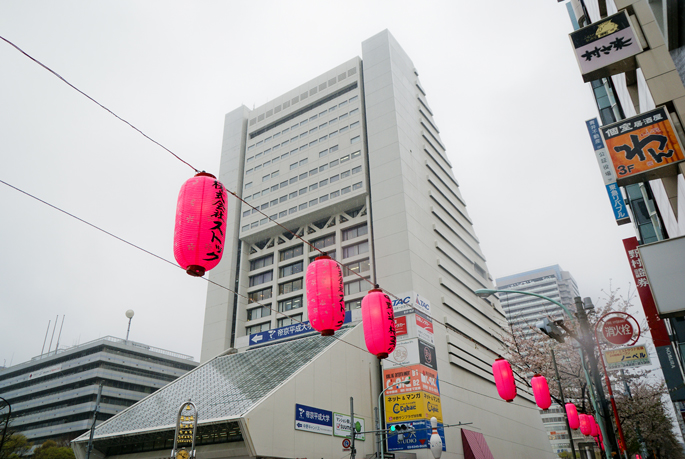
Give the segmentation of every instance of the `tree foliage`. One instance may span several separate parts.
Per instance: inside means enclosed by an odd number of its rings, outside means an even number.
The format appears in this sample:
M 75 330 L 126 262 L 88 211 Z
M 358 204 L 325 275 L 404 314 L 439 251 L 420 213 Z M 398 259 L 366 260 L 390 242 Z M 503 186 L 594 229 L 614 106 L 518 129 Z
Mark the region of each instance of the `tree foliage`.
M 34 454 L 34 459 L 76 459 L 73 451 L 70 447 L 66 446 L 61 446 L 56 441 L 48 440 L 42 444 L 39 448 L 37 448 Z
M 0 452 L 0 459 L 18 459 L 33 446 L 24 435 L 17 433 L 12 433 L 8 431 L 7 436 Z M 2 431 L 0 429 L 0 435 L 2 435 Z
M 638 428 L 650 451 L 650 457 L 666 457 L 676 459 L 685 459 L 680 445 L 672 431 L 674 423 L 662 401 L 665 391 L 663 384 L 655 382 L 656 378 L 649 375 L 650 371 L 638 370 L 631 370 L 625 373 L 609 372 L 628 450 L 632 454 L 640 452 Z M 532 375 L 539 373 L 547 378 L 553 400 L 561 405 L 561 398 L 558 387 L 560 382 L 565 400 L 575 403 L 580 413 L 593 414 L 587 382 L 576 340 L 568 336 L 563 344 L 549 338 L 538 330 L 531 334 L 528 330 L 512 329 L 511 333 L 502 337 L 508 347 L 510 353 L 508 357 L 514 371 L 522 378 L 529 382 Z M 592 331 L 598 318 L 609 312 L 624 312 L 631 307 L 631 300 L 634 295 L 629 292 L 627 297 L 622 296 L 618 289 L 611 288 L 602 300 L 602 305 L 596 307 L 596 311 L 588 316 Z M 564 325 L 573 334 L 580 336 L 577 320 L 570 321 L 567 316 Z M 559 376 L 557 380 L 552 359 L 553 351 L 557 361 Z M 598 362 L 601 356 L 593 344 Z M 623 389 L 629 387 L 631 396 Z M 604 381 L 601 364 L 599 370 Z M 646 330 L 645 325 L 641 324 L 642 329 Z M 609 394 L 605 386 L 605 394 Z

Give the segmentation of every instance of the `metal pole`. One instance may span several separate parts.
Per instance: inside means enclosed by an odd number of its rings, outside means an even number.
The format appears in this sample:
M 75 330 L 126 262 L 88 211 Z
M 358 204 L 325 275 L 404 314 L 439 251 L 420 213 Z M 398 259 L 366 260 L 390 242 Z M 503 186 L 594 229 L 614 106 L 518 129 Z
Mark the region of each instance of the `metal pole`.
M 127 330 L 126 341 L 128 341 L 130 331 L 130 327 L 132 318 L 133 317 L 129 318 L 128 328 Z
M 44 345 L 46 344 L 47 340 L 47 334 L 49 333 L 49 329 L 51 322 L 51 320 L 49 320 L 48 326 L 46 332 L 43 345 L 41 352 L 41 358 L 44 352 Z
M 597 332 L 597 327 L 598 323 L 596 323 L 594 329 L 594 336 L 597 347 L 600 354 L 600 361 L 601 361 L 605 376 L 605 380 L 610 398 L 611 403 L 618 431 L 620 440 L 619 445 L 620 452 L 626 455 L 626 445 L 624 436 L 617 408 L 613 394 L 612 388 L 611 384 L 603 357 L 600 352 L 602 352 L 600 343 L 598 339 Z
M 3 431 L 2 438 L 0 441 L 0 451 L 2 451 L 2 448 L 5 442 L 6 436 L 7 431 L 11 415 L 11 405 L 5 398 L 1 397 L 0 398 L 0 399 L 4 401 L 7 404 L 8 408 L 8 413 L 7 417 Z
M 92 450 L 93 444 L 94 433 L 97 417 L 100 407 L 100 402 L 104 381 L 101 381 L 99 385 L 95 409 L 93 415 L 93 419 L 90 431 L 90 434 L 86 452 L 86 459 L 90 459 L 90 454 Z
M 376 432 L 380 431 L 380 418 L 379 407 L 375 407 L 374 409 L 376 425 Z M 379 458 L 380 456 L 381 436 L 377 434 L 376 437 L 376 452 L 375 457 Z
M 351 445 L 350 452 L 351 450 L 350 458 L 355 459 L 356 455 L 355 442 L 355 434 L 356 434 L 354 418 L 354 412 L 353 397 L 350 397 L 350 416 L 351 422 L 350 426 L 351 430 Z
M 51 346 L 54 338 L 54 334 L 56 329 L 56 325 L 59 315 L 56 316 L 56 321 L 53 328 L 53 332 L 51 336 L 51 339 L 48 350 L 48 355 L 50 352 Z
M 575 448 L 573 443 L 572 432 L 568 419 L 568 416 L 566 412 L 565 401 L 559 374 L 556 360 L 553 348 L 551 351 L 553 363 L 558 384 L 562 406 L 566 415 L 565 420 L 567 430 L 569 437 L 572 453 L 572 458 L 575 459 L 576 457 Z
M 605 397 L 599 372 L 596 358 L 594 354 L 594 347 L 591 340 L 588 340 L 588 335 L 591 333 L 589 324 L 581 297 L 575 297 L 574 299 L 581 329 L 581 345 L 585 347 L 586 354 L 592 371 L 595 385 L 595 389 L 602 409 L 600 415 L 600 420 L 599 424 L 603 434 L 606 454 L 610 459 L 612 451 L 618 450 L 607 401 Z

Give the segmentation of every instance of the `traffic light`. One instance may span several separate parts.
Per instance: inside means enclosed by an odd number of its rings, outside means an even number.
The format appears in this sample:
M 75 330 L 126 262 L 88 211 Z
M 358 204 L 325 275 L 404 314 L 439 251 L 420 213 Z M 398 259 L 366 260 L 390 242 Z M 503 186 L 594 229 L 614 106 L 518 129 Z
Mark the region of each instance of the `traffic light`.
M 563 320 L 553 321 L 548 318 L 544 318 L 536 323 L 536 327 L 549 337 L 561 343 L 564 342 L 564 337 L 563 333 L 558 324 L 563 324 Z
M 416 432 L 413 426 L 409 424 L 398 424 L 390 426 L 390 434 L 398 434 L 398 441 L 404 441 L 404 435 L 410 434 Z

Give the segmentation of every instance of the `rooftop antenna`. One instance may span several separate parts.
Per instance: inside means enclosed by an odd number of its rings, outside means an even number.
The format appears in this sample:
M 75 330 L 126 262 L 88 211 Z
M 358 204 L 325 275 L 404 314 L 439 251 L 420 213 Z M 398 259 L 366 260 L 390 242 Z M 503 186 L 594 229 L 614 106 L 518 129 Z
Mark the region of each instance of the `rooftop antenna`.
M 56 346 L 55 351 L 57 351 L 59 344 L 60 339 L 63 325 L 65 317 L 65 315 L 63 315 L 63 319 L 60 327 L 60 331 L 58 335 L 58 338 Z
M 41 352 L 41 358 L 44 352 L 44 346 L 46 342 L 47 338 L 47 334 L 49 333 L 49 329 L 51 322 L 51 320 L 49 320 L 48 327 L 47 327 L 45 336 L 43 346 Z
M 53 331 L 51 336 L 51 340 L 49 345 L 48 352 L 47 354 L 51 353 L 50 352 L 51 347 L 54 336 L 54 334 L 56 329 L 56 325 L 59 315 L 56 316 L 56 321 L 54 327 L 53 326 Z

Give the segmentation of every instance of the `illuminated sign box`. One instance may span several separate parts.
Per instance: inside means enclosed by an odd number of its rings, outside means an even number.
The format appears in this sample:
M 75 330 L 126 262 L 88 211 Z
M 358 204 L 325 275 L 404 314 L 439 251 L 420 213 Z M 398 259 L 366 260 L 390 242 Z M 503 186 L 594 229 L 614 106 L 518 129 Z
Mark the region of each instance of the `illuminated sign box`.
M 660 107 L 654 110 L 600 128 L 613 164 L 618 186 L 624 186 L 645 181 L 677 174 L 677 163 L 685 159 L 681 144 L 673 127 L 669 114 L 665 107 Z
M 634 56 L 644 51 L 628 15 L 625 10 L 573 32 L 569 35 L 581 72 L 584 82 L 590 82 L 597 79 L 625 72 L 637 68 Z

